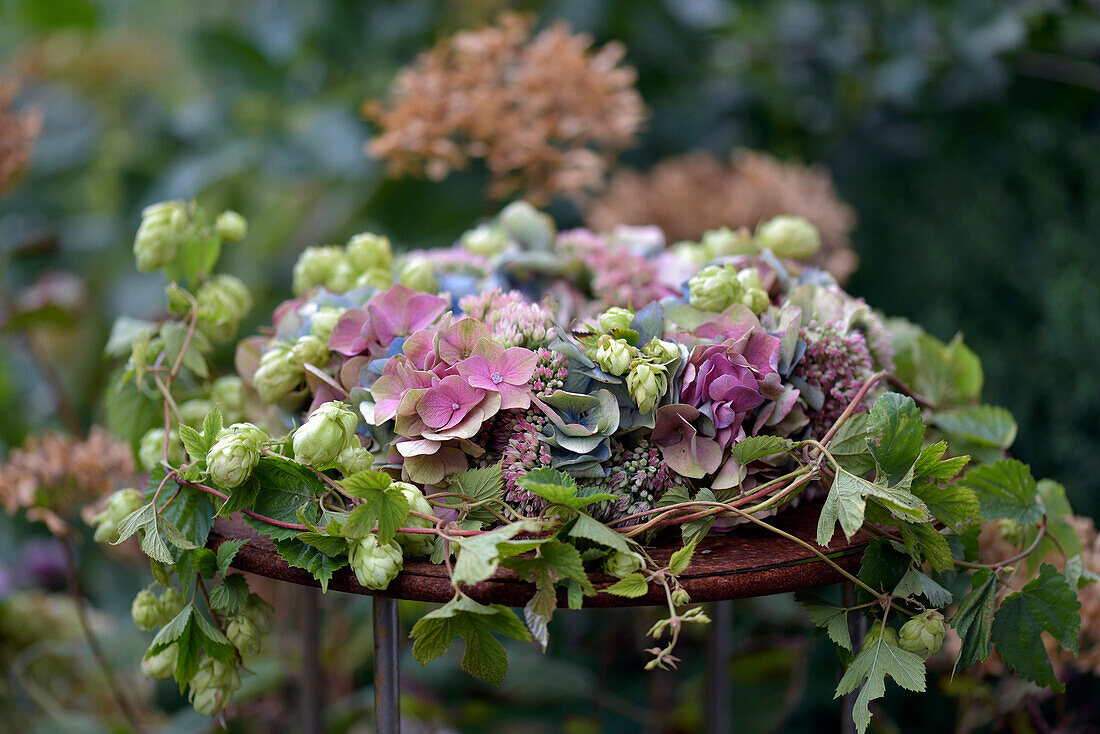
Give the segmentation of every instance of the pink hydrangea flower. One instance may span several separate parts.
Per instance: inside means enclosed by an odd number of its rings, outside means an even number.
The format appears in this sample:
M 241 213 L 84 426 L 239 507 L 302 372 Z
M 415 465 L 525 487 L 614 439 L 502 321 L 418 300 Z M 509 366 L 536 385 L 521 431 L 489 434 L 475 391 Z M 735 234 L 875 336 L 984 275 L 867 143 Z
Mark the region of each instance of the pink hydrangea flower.
M 446 300 L 437 296 L 418 292 L 410 288 L 397 284 L 386 291 L 375 296 L 361 309 L 350 309 L 342 315 L 333 330 L 329 340 L 329 349 L 348 357 L 370 352 L 375 356 L 383 356 L 395 338 L 407 336 L 432 324 L 446 309 L 448 304 Z
M 474 387 L 457 374 L 443 379 L 436 385 L 427 389 L 418 402 L 416 410 L 426 426 L 434 431 L 446 431 L 461 423 L 474 407 L 478 405 L 485 396 L 485 390 Z
M 473 387 L 500 393 L 502 410 L 529 408 L 531 403 L 531 389 L 528 383 L 534 373 L 539 356 L 533 351 L 520 347 L 506 348 L 488 339 L 481 339 L 475 348 L 472 355 L 458 364 L 458 374 Z

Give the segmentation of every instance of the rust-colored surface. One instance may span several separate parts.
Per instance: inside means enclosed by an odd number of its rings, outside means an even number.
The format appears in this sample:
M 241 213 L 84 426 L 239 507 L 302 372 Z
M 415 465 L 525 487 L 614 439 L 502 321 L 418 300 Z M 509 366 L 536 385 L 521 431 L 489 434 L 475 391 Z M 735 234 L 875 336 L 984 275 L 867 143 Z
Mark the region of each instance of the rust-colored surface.
M 841 581 L 841 575 L 802 546 L 756 526 L 748 524 L 726 533 L 712 532 L 699 546 L 690 566 L 680 578 L 693 600 L 698 602 L 761 596 L 829 585 Z M 249 538 L 232 563 L 237 569 L 287 582 L 315 586 L 319 585 L 307 571 L 289 566 L 279 555 L 270 541 L 245 524 L 218 519 L 210 535 L 210 545 L 214 548 L 228 538 Z M 425 561 L 406 561 L 403 572 L 382 593 L 361 587 L 348 567 L 335 573 L 328 587 L 339 591 L 439 603 L 446 602 L 454 595 L 444 568 Z M 512 571 L 502 568 L 492 579 L 463 589 L 478 602 L 523 606 L 533 593 L 533 586 L 520 580 Z M 820 503 L 811 503 L 786 512 L 768 521 L 792 535 L 813 543 Z M 863 550 L 872 537 L 860 533 L 847 543 L 839 532 L 828 552 L 837 564 L 849 571 L 857 570 Z M 585 607 L 647 606 L 665 604 L 663 590 L 654 586 L 646 597 L 627 599 L 604 593 L 584 598 Z M 658 563 L 667 563 L 671 554 L 681 546 L 675 529 L 662 535 L 650 553 Z M 616 579 L 601 575 L 593 580 L 598 590 L 611 585 Z

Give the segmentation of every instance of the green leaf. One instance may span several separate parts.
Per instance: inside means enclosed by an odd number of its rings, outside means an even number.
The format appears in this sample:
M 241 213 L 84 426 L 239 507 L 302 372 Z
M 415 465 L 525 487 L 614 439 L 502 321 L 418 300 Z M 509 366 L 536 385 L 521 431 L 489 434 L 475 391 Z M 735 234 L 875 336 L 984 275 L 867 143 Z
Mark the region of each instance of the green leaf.
M 482 502 L 488 500 L 502 500 L 504 484 L 502 468 L 502 464 L 499 462 L 487 467 L 472 469 L 452 475 L 450 481 L 449 491 L 456 492 L 468 496 L 472 503 Z M 484 507 L 475 507 L 470 510 L 466 517 L 487 524 L 494 522 L 496 518 L 493 513 Z M 449 505 L 458 508 L 463 504 L 461 498 L 450 498 Z
M 957 484 L 946 486 L 940 486 L 926 482 L 919 482 L 911 488 L 912 493 L 925 503 L 933 517 L 948 526 L 957 529 L 961 526 L 976 522 L 980 516 L 980 507 L 977 496 L 969 487 Z
M 1011 519 L 1026 525 L 1038 524 L 1043 515 L 1043 507 L 1039 500 L 1037 483 L 1032 476 L 1029 467 L 1014 459 L 1004 459 L 991 465 L 978 467 L 968 472 L 962 480 L 964 485 L 970 487 L 976 494 L 980 504 L 981 519 L 987 521 L 997 519 Z
M 644 596 L 648 593 L 648 583 L 642 573 L 634 572 L 620 579 L 613 585 L 602 590 L 613 595 L 629 598 L 636 598 Z
M 1026 680 L 1061 691 L 1065 688 L 1058 680 L 1051 665 L 1040 633 L 1045 630 L 1064 648 L 1076 654 L 1078 647 L 1078 636 L 1080 628 L 1080 604 L 1075 591 L 1064 576 L 1051 565 L 1043 563 L 1039 575 L 1020 590 L 1005 598 L 995 616 L 992 627 L 992 639 L 1000 656 L 1011 669 Z
M 186 351 L 183 356 L 182 365 L 196 376 L 204 379 L 209 376 L 209 369 L 205 358 L 203 354 L 211 351 L 211 345 L 202 332 L 196 330 L 192 335 Z M 164 342 L 164 350 L 165 362 L 169 365 L 173 365 L 187 342 L 188 328 L 181 322 L 170 321 L 163 324 L 160 331 L 160 335 Z
M 267 456 L 261 458 L 251 477 L 241 486 L 231 491 L 229 501 L 218 511 L 222 514 L 240 509 L 251 509 L 260 514 L 282 522 L 298 523 L 298 510 L 308 504 L 306 511 L 310 520 L 315 523 L 319 517 L 319 511 L 312 499 L 328 490 L 325 484 L 309 469 L 283 457 Z M 248 524 L 272 538 L 285 539 L 293 538 L 298 531 L 275 526 L 247 517 Z
M 107 424 L 113 434 L 126 443 L 136 452 L 141 439 L 149 430 L 163 424 L 162 399 L 149 397 L 132 382 L 123 382 L 123 372 L 117 369 L 112 375 L 105 398 Z
M 630 546 L 626 538 L 600 522 L 586 515 L 579 515 L 569 531 L 569 536 L 586 539 L 621 552 L 630 552 Z
M 214 586 L 209 592 L 211 604 L 217 612 L 225 614 L 234 614 L 241 609 L 249 593 L 249 589 L 245 577 L 238 573 L 225 575 L 222 583 Z
M 939 608 L 945 607 L 953 601 L 953 595 L 947 589 L 919 570 L 914 568 L 909 570 L 892 591 L 893 596 L 903 598 L 919 596 L 924 596 L 931 607 Z
M 669 567 L 670 572 L 674 575 L 678 575 L 684 572 L 688 568 L 699 541 L 703 537 L 697 534 L 694 538 L 672 554 L 670 558 Z
M 909 556 L 901 552 L 888 540 L 884 538 L 877 538 L 869 544 L 862 559 L 858 577 L 863 583 L 881 593 L 887 593 L 900 582 L 910 567 L 910 560 Z M 864 591 L 860 595 L 866 595 Z
M 957 335 L 949 344 L 945 344 L 929 334 L 921 332 L 912 342 L 898 352 L 895 358 L 897 368 L 895 372 L 899 379 L 936 405 L 961 405 L 977 400 L 980 396 L 983 380 L 983 375 L 980 360 L 963 344 L 961 335 Z
M 1002 407 L 979 405 L 956 410 L 937 413 L 933 420 L 934 425 L 952 437 L 986 448 L 1008 449 L 1013 443 L 1017 434 L 1017 425 L 1010 412 Z
M 920 412 L 912 398 L 888 391 L 875 401 L 869 413 L 866 438 L 868 446 L 876 462 L 880 479 L 885 478 L 888 484 L 895 485 L 902 481 L 909 472 L 921 451 L 925 429 Z
M 220 434 L 224 428 L 223 417 L 218 405 L 215 405 L 207 414 L 204 419 L 203 428 L 203 438 L 208 451 L 217 441 Z
M 877 483 L 868 483 L 867 496 L 874 499 L 877 503 L 889 511 L 893 517 L 904 522 L 913 523 L 924 523 L 931 520 L 931 514 L 922 500 L 903 487 L 885 487 Z M 861 482 L 867 481 L 856 478 Z
M 731 455 L 734 461 L 743 465 L 762 458 L 789 451 L 794 447 L 794 443 L 787 439 L 772 435 L 747 436 L 732 447 Z
M 988 569 L 980 569 L 972 575 L 972 589 L 961 601 L 951 621 L 962 642 L 961 651 L 955 667 L 968 668 L 988 658 L 991 651 L 991 631 L 997 579 L 994 573 Z
M 969 456 L 959 456 L 940 461 L 947 449 L 947 443 L 941 440 L 922 449 L 914 468 L 914 481 L 927 478 L 932 481 L 949 481 L 959 474 L 969 461 Z
M 348 564 L 348 558 L 344 556 L 334 558 L 294 538 L 295 539 L 274 539 L 273 542 L 281 557 L 291 566 L 303 569 L 312 574 L 320 583 L 323 592 L 327 591 L 327 586 L 334 572 Z
M 830 489 L 822 508 L 817 528 L 817 543 L 822 546 L 827 546 L 831 541 L 838 521 L 847 539 L 853 537 L 864 522 L 866 488 L 870 483 L 840 468 Z
M 209 448 L 206 444 L 203 435 L 186 424 L 180 423 L 178 427 L 179 436 L 193 462 L 205 461 Z
M 885 695 L 885 680 L 888 676 L 907 691 L 924 692 L 926 685 L 924 661 L 918 656 L 890 643 L 881 636 L 865 645 L 849 666 L 837 687 L 835 697 L 839 697 L 855 690 L 862 683 L 862 687 L 854 703 L 853 714 L 857 730 L 861 734 L 865 732 L 870 722 L 869 702 Z
M 1036 486 L 1045 511 L 1047 534 L 1057 541 L 1065 555 L 1071 557 L 1081 554 L 1081 542 L 1073 522 L 1074 517 L 1072 509 L 1067 499 L 1065 487 L 1051 479 L 1041 479 Z M 1056 550 L 1055 544 L 1044 538 L 1043 544 L 1051 551 Z M 1033 558 L 1042 558 L 1046 553 L 1038 552 L 1033 554 Z
M 522 578 L 536 585 L 536 592 L 525 607 L 525 620 L 534 637 L 545 649 L 548 641 L 547 626 L 557 606 L 556 585 L 560 582 L 571 580 L 579 585 L 584 595 L 592 595 L 596 593 L 584 569 L 581 555 L 574 546 L 555 540 L 549 540 L 539 545 L 535 556 L 528 558 L 515 557 L 503 558 L 502 564 L 513 570 Z
M 538 531 L 539 525 L 533 522 L 516 522 L 477 536 L 467 537 L 452 542 L 452 547 L 457 546 L 457 555 L 451 582 L 457 587 L 460 584 L 476 584 L 492 576 L 499 566 L 502 555 L 500 546 L 519 533 Z
M 840 647 L 851 652 L 852 645 L 848 623 L 848 613 L 846 609 L 826 602 L 815 596 L 808 594 L 797 594 L 796 598 L 802 605 L 814 626 L 824 628 L 829 638 Z
M 118 538 L 113 544 L 118 545 L 139 532 L 142 534 L 141 547 L 144 553 L 155 560 L 168 565 L 174 564 L 175 560 L 165 541 L 166 540 L 178 548 L 186 550 L 197 548 L 196 544 L 191 543 L 169 520 L 156 511 L 153 502 L 149 502 L 123 519 L 118 526 Z
M 323 553 L 332 557 L 337 557 L 348 553 L 348 542 L 346 538 L 342 537 L 336 537 L 312 531 L 298 533 L 297 538 L 306 544 L 321 551 Z
M 931 525 L 927 524 L 902 523 L 900 528 L 903 540 L 910 555 L 919 563 L 923 559 L 928 561 L 934 571 L 938 573 L 944 573 L 954 569 L 954 561 L 949 544 L 942 534 Z
M 464 640 L 466 648 L 462 661 L 463 670 L 493 685 L 499 685 L 503 680 L 508 667 L 506 654 L 503 647 L 492 633 L 500 634 L 522 641 L 529 641 L 532 637 L 514 612 L 502 605 L 483 606 L 462 595 L 457 596 L 442 607 L 423 616 L 412 628 L 413 656 L 423 665 L 444 654 L 450 647 L 457 636 Z
M 120 316 L 114 322 L 104 351 L 106 355 L 117 358 L 125 356 L 129 353 L 134 342 L 141 338 L 151 336 L 157 329 L 157 323 L 137 319 L 127 316 Z
M 575 499 L 578 489 L 575 481 L 569 474 L 550 468 L 541 468 L 529 472 L 518 480 L 519 484 L 530 492 L 543 498 L 552 504 L 562 504 L 569 505 Z
M 392 486 L 385 489 L 369 488 L 361 484 L 357 488 L 358 496 L 364 501 L 351 512 L 342 528 L 342 533 L 349 538 L 361 538 L 376 531 L 381 543 L 385 543 L 394 538 L 398 529 L 403 526 L 409 516 L 410 507 L 408 501 L 400 489 Z
M 372 499 L 376 497 L 377 493 L 390 487 L 394 481 L 389 475 L 383 472 L 367 470 L 355 474 L 343 480 L 340 484 L 344 493 L 351 497 L 365 499 Z
M 243 539 L 228 539 L 221 542 L 217 549 L 216 556 L 216 561 L 219 572 L 225 576 L 239 550 L 248 542 L 247 538 Z
M 828 446 L 829 453 L 841 467 L 857 476 L 863 476 L 875 469 L 875 463 L 868 446 L 866 438 L 869 417 L 867 413 L 860 413 L 851 416 L 843 422 Z
M 200 547 L 206 544 L 214 520 L 215 510 L 209 495 L 200 490 L 185 486 L 178 486 L 171 481 L 157 500 L 158 509 L 162 518 L 166 520 L 184 536 L 189 543 L 196 547 Z M 155 483 L 159 483 L 158 473 L 154 472 L 147 493 L 150 498 L 155 491 Z M 176 486 L 176 490 L 170 490 L 171 486 Z

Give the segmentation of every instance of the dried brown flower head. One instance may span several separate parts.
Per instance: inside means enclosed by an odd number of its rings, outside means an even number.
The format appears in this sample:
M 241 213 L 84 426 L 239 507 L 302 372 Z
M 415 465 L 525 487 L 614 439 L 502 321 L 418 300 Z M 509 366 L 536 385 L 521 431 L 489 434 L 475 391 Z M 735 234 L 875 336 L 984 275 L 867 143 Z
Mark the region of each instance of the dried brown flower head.
M 670 243 L 680 240 L 696 240 L 707 230 L 722 227 L 754 227 L 760 222 L 782 214 L 802 215 L 816 225 L 822 235 L 822 249 L 812 262 L 832 273 L 841 283 L 845 283 L 858 264 L 857 256 L 850 248 L 849 235 L 856 222 L 854 210 L 838 198 L 830 175 L 822 167 L 783 163 L 764 153 L 738 149 L 727 163 L 705 152 L 695 152 L 663 160 L 646 173 L 626 169 L 615 174 L 606 193 L 591 205 L 586 214 L 588 225 L 605 232 L 620 224 L 655 224 L 662 228 Z
M 632 145 L 647 110 L 633 85 L 637 75 L 632 68 L 619 65 L 626 52 L 621 44 L 610 43 L 597 50 L 588 34 L 574 34 L 561 22 L 531 37 L 533 18 L 509 12 L 501 14 L 496 24 L 445 38 L 398 74 L 391 100 L 366 102 L 363 113 L 382 130 L 367 146 L 368 153 L 386 160 L 393 175 L 424 175 L 436 181 L 476 159 L 483 159 L 492 177 L 489 194 L 497 199 L 521 191 L 525 197 L 539 204 L 556 194 L 576 194 L 599 187 L 609 162 L 617 152 Z
M 28 162 L 33 144 L 40 130 L 41 122 L 39 115 L 34 112 L 17 112 L 12 109 L 12 102 L 19 86 L 13 81 L 0 80 L 0 196 L 10 190 Z
M 0 500 L 9 514 L 23 509 L 31 519 L 45 521 L 53 533 L 62 534 L 66 527 L 63 517 L 71 516 L 76 511 L 124 485 L 134 483 L 134 465 L 130 448 L 114 440 L 102 428 L 94 427 L 86 439 L 50 432 L 28 438 L 23 447 L 11 451 L 5 463 L 0 466 Z

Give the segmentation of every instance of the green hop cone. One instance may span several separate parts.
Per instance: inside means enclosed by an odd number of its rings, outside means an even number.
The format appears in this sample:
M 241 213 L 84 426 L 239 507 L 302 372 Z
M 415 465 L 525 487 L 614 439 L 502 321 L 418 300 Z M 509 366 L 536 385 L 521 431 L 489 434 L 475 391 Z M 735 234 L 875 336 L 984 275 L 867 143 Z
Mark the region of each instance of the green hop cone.
M 731 265 L 712 265 L 703 268 L 688 281 L 689 299 L 691 306 L 704 311 L 715 312 L 722 312 L 731 305 L 740 301 L 742 294 L 742 288 L 737 278 L 737 270 Z
M 678 587 L 672 592 L 671 599 L 674 605 L 678 607 L 688 604 L 691 600 L 690 594 L 682 587 Z
M 161 465 L 163 457 L 163 445 L 165 432 L 163 428 L 155 428 L 148 431 L 140 440 L 138 456 L 142 467 L 147 471 L 151 471 Z M 168 462 L 173 466 L 177 466 L 185 460 L 185 451 L 176 431 L 169 431 L 168 451 Z
M 219 378 L 212 383 L 209 399 L 210 404 L 217 405 L 225 420 L 234 422 L 243 416 L 244 407 L 243 382 L 240 377 L 233 375 Z
M 604 333 L 597 341 L 594 360 L 603 371 L 615 376 L 621 376 L 628 370 L 635 354 L 635 350 L 623 339 L 616 339 Z
M 293 269 L 293 291 L 296 296 L 300 296 L 308 290 L 317 286 L 325 285 L 338 275 L 338 271 L 343 265 L 350 273 L 351 269 L 344 249 L 337 246 L 307 247 L 300 255 Z
M 771 250 L 779 257 L 797 260 L 807 260 L 817 253 L 821 246 L 820 234 L 815 226 L 803 217 L 791 215 L 781 215 L 759 225 L 756 232 L 756 239 L 760 246 Z
M 205 281 L 196 294 L 196 301 L 198 305 L 198 325 L 200 330 L 212 340 L 226 342 L 234 337 L 242 320 L 252 308 L 252 297 L 246 285 L 239 279 L 230 275 L 216 275 Z
M 145 657 L 141 664 L 141 669 L 144 675 L 155 680 L 164 680 L 173 677 L 177 662 L 179 649 L 177 643 L 173 642 L 158 653 Z
M 296 340 L 289 353 L 289 360 L 293 363 L 302 367 L 307 364 L 317 367 L 324 367 L 328 365 L 331 357 L 326 342 L 310 334 L 301 337 Z
M 215 230 L 219 238 L 226 242 L 236 242 L 244 239 L 247 235 L 248 225 L 247 221 L 243 216 L 236 212 L 231 210 L 226 210 L 219 215 L 215 222 Z
M 435 274 L 434 265 L 425 257 L 413 257 L 405 260 L 400 269 L 398 279 L 400 284 L 418 291 L 428 293 L 437 293 L 439 288 L 439 282 Z
M 334 293 L 344 293 L 355 287 L 357 281 L 358 275 L 352 265 L 346 259 L 338 264 L 328 279 L 324 283 L 325 288 Z
M 207 467 L 213 481 L 219 486 L 230 489 L 239 486 L 249 477 L 260 460 L 264 443 L 268 440 L 268 435 L 261 429 L 250 423 L 236 423 L 223 431 L 207 455 Z
M 509 238 L 518 242 L 527 250 L 548 250 L 553 243 L 556 232 L 556 227 L 551 217 L 539 211 L 527 201 L 516 201 L 505 207 L 498 216 L 498 224 Z
M 332 466 L 339 455 L 353 441 L 358 420 L 356 415 L 343 402 L 331 401 L 320 405 L 309 417 L 306 422 L 295 431 L 293 437 L 293 448 L 295 461 L 318 469 Z
M 1002 538 L 1007 542 L 1013 545 L 1022 546 L 1026 539 L 1027 531 L 1030 527 L 1012 519 L 1005 518 L 997 520 L 997 526 Z
M 141 631 L 151 631 L 165 622 L 160 601 L 150 589 L 146 588 L 138 592 L 131 605 L 131 615 L 134 623 Z
M 507 234 L 500 228 L 491 224 L 484 224 L 464 233 L 459 242 L 466 250 L 475 254 L 490 258 L 500 254 L 508 247 L 509 241 Z
M 385 589 L 401 570 L 403 557 L 401 547 L 395 540 L 381 545 L 377 537 L 372 534 L 352 542 L 349 551 L 349 562 L 358 581 L 365 588 L 377 590 Z
M 654 337 L 642 349 L 643 354 L 648 357 L 663 365 L 670 363 L 680 358 L 680 351 L 676 344 L 672 342 L 659 339 Z
M 641 570 L 644 566 L 644 560 L 639 554 L 631 552 L 627 553 L 619 551 L 615 551 L 604 560 L 604 569 L 606 573 L 617 578 L 622 578 L 630 574 Z
M 353 268 L 360 274 L 373 269 L 387 269 L 392 265 L 393 257 L 391 242 L 387 237 L 368 233 L 362 233 L 354 236 L 350 239 L 346 247 L 347 257 Z
M 737 280 L 742 290 L 740 302 L 759 316 L 771 303 L 767 293 L 763 288 L 758 271 L 754 268 L 747 268 L 737 272 Z
M 656 406 L 657 401 L 664 395 L 668 387 L 668 379 L 666 370 L 662 366 L 641 362 L 633 367 L 627 377 L 627 386 L 631 396 L 635 401 L 643 414 L 652 412 Z
M 261 636 L 268 634 L 271 630 L 272 621 L 274 614 L 274 608 L 255 593 L 250 593 L 247 598 L 240 614 L 247 615 Z
M 249 658 L 258 654 L 261 648 L 262 636 L 251 617 L 246 614 L 237 614 L 229 623 L 226 629 L 226 636 L 243 658 Z
M 371 469 L 374 459 L 373 455 L 355 439 L 353 443 L 342 450 L 335 460 L 336 467 L 345 477 L 349 477 L 357 473 Z
M 137 510 L 145 503 L 142 494 L 133 488 L 117 491 L 108 497 L 105 509 L 93 517 L 91 524 L 95 527 L 94 540 L 98 543 L 112 543 L 117 542 L 119 536 L 117 526 L 123 519 Z
M 275 342 L 266 350 L 261 358 L 260 364 L 252 379 L 253 385 L 264 403 L 273 405 L 296 390 L 305 380 L 305 373 L 302 367 L 291 359 L 291 347 L 281 342 Z
M 160 597 L 159 602 L 161 609 L 162 618 L 165 623 L 169 621 L 180 613 L 186 604 L 186 598 L 178 590 L 173 587 L 168 587 L 162 593 Z
M 414 533 L 398 533 L 396 539 L 406 555 L 410 557 L 423 557 L 430 556 L 434 549 L 435 535 Z M 392 486 L 400 490 L 408 502 L 410 510 L 434 516 L 433 508 L 420 489 L 411 483 L 401 482 L 394 482 Z M 405 527 L 416 528 L 427 528 L 434 527 L 434 523 L 427 519 L 410 515 L 405 522 Z
M 704 262 L 718 258 L 738 255 L 755 254 L 757 250 L 751 236 L 746 231 L 735 231 L 727 227 L 705 231 L 699 243 L 703 252 Z
M 135 237 L 133 252 L 138 270 L 145 272 L 151 272 L 170 264 L 176 257 L 180 247 L 187 235 L 190 224 L 186 203 L 179 201 L 169 201 L 158 203 L 145 208 L 142 213 L 142 220 Z
M 902 627 L 899 634 L 899 646 L 908 651 L 917 654 L 926 659 L 940 650 L 946 634 L 943 614 L 934 610 L 928 610 L 923 613 L 908 620 Z
M 363 288 L 367 287 L 382 291 L 387 290 L 393 283 L 393 274 L 391 270 L 387 268 L 372 268 L 358 275 L 354 284 L 354 288 Z
M 316 337 L 327 345 L 332 331 L 342 315 L 343 311 L 339 309 L 331 308 L 321 308 L 310 318 L 311 335 Z
M 240 687 L 240 677 L 236 667 L 223 664 L 211 658 L 205 658 L 200 665 L 199 669 L 189 683 L 189 699 L 194 709 L 201 714 L 211 716 L 225 708 L 229 701 L 233 692 Z
M 888 643 L 896 646 L 898 643 L 898 635 L 894 628 L 884 624 L 882 620 L 877 620 L 871 626 L 864 639 L 863 648 L 865 648 L 879 639 L 882 639 Z
M 626 330 L 630 329 L 635 315 L 630 309 L 619 307 L 612 307 L 599 316 L 598 321 L 601 329 L 606 332 L 611 332 L 617 330 Z

